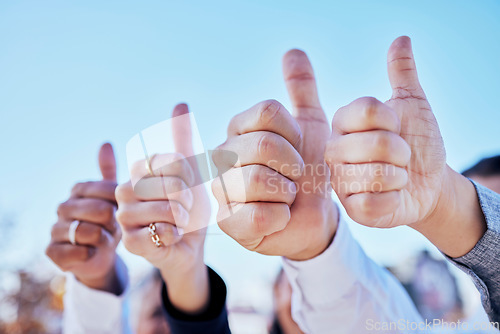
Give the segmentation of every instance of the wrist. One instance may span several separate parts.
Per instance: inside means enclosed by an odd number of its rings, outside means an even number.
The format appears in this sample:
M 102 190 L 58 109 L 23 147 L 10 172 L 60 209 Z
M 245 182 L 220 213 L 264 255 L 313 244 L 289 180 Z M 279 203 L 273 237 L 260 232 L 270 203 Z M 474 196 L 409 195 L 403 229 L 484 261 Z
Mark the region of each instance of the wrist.
M 208 270 L 203 261 L 195 261 L 187 265 L 175 268 L 171 267 L 160 268 L 161 275 L 167 287 L 167 293 L 171 303 L 175 308 L 184 313 L 193 314 L 203 312 L 209 302 L 210 294 Z
M 329 198 L 326 205 L 324 205 L 323 209 L 315 210 L 315 213 L 320 212 L 322 213 L 318 216 L 312 213 L 311 217 L 317 221 L 313 222 L 314 226 L 320 225 L 321 227 L 315 235 L 315 238 L 309 242 L 309 246 L 296 254 L 286 255 L 287 258 L 294 261 L 306 261 L 316 257 L 324 252 L 332 243 L 338 226 L 339 216 L 337 205 Z
M 116 295 L 120 295 L 123 292 L 124 288 L 121 281 L 120 281 L 117 269 L 117 262 L 115 257 L 114 265 L 108 270 L 104 276 L 96 277 L 83 277 L 75 276 L 81 283 L 92 289 L 97 290 L 108 292 Z
M 423 221 L 410 226 L 421 233 L 445 254 L 453 258 L 459 257 L 464 255 L 471 251 L 484 234 L 486 230 L 486 224 L 484 216 L 482 212 L 474 185 L 465 177 L 446 166 L 440 195 L 435 208 L 431 214 Z

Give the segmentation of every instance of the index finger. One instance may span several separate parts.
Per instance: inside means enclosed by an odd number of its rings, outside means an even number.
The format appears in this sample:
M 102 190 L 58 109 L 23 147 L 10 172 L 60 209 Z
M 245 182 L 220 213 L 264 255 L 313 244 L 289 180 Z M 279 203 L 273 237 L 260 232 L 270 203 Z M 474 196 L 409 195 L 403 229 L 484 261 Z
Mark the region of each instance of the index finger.
M 278 102 L 274 100 L 269 100 L 260 103 L 241 113 L 232 118 L 228 128 L 228 137 L 236 136 L 257 131 L 264 131 L 273 132 L 285 138 L 295 149 L 299 150 L 302 140 L 302 134 L 299 126 L 297 122 L 287 110 Z
M 101 199 L 106 200 L 114 204 L 116 203 L 115 194 L 115 189 L 117 185 L 114 181 L 108 181 L 104 180 L 102 181 L 92 181 L 80 183 L 75 184 L 71 191 L 71 195 L 70 198 L 90 198 Z
M 385 104 L 372 97 L 362 97 L 339 109 L 335 114 L 332 123 L 332 131 L 338 135 L 342 135 L 352 133 L 379 130 L 383 130 L 392 132 L 398 134 L 400 133 L 401 124 L 399 118 L 394 110 Z
M 149 162 L 145 160 L 141 160 L 134 163 L 130 171 L 131 183 L 135 186 L 141 179 L 146 177 L 161 176 L 161 177 L 168 176 L 175 176 L 180 178 L 189 186 L 193 186 L 195 180 L 194 173 L 190 164 L 186 158 L 181 153 L 171 153 L 167 154 L 160 154 L 149 157 Z

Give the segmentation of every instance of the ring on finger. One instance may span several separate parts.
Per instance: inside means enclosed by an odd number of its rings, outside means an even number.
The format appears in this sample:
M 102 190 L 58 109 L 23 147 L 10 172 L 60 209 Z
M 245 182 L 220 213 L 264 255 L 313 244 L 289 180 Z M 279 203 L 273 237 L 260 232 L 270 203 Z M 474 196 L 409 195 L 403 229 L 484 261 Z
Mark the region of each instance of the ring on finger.
M 70 224 L 68 231 L 68 238 L 70 242 L 72 245 L 76 245 L 76 230 L 78 229 L 80 222 L 81 221 L 75 220 Z
M 151 238 L 152 242 L 154 243 L 156 247 L 161 247 L 162 245 L 162 243 L 160 239 L 158 234 L 156 233 L 157 227 L 156 229 L 156 225 L 153 221 L 153 223 L 150 223 L 148 228 Z
M 149 157 L 145 160 L 146 168 L 151 177 L 152 176 L 154 175 L 152 168 L 152 161 L 156 155 L 157 154 L 153 154 L 153 155 Z

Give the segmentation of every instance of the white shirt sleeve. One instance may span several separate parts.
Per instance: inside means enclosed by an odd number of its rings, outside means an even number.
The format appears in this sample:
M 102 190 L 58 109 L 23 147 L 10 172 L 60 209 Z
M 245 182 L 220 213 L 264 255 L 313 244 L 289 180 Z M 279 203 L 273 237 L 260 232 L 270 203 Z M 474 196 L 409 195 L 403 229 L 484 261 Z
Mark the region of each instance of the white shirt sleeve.
M 116 266 L 117 274 L 123 289 L 122 294 L 118 296 L 108 292 L 92 289 L 78 281 L 73 274 L 68 274 L 66 282 L 66 292 L 64 296 L 63 329 L 63 334 L 122 334 L 128 328 L 124 311 L 124 299 L 128 289 L 129 280 L 126 266 L 118 256 Z
M 305 261 L 294 261 L 283 258 L 284 268 L 292 287 L 292 317 L 304 332 L 309 334 L 352 333 L 404 333 L 409 330 L 411 323 L 422 323 L 422 319 L 408 295 L 399 282 L 387 271 L 368 258 L 360 246 L 351 234 L 345 221 L 341 216 L 337 231 L 333 241 L 329 248 L 315 258 Z

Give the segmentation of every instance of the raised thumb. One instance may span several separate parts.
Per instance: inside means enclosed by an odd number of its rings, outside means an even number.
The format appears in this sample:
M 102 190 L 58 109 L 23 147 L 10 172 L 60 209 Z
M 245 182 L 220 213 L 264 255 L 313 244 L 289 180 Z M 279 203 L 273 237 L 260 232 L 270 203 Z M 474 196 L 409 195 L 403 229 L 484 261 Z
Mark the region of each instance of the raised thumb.
M 194 155 L 194 151 L 192 141 L 192 132 L 189 111 L 187 104 L 182 103 L 175 106 L 172 115 L 172 129 L 173 139 L 176 151 L 177 152 L 182 154 L 186 157 L 190 157 Z
M 326 122 L 326 117 L 320 105 L 314 72 L 311 64 L 305 52 L 297 49 L 292 49 L 285 54 L 282 61 L 284 79 L 293 107 L 293 115 L 296 117 L 304 117 L 325 120 Z
M 404 36 L 400 36 L 391 45 L 388 52 L 387 61 L 388 73 L 389 79 L 393 92 L 392 97 L 396 98 L 400 97 L 405 98 L 413 97 L 418 98 L 425 98 L 425 95 L 421 87 L 419 82 L 414 59 L 410 37 Z
M 103 178 L 103 180 L 112 181 L 116 182 L 117 178 L 116 177 L 116 161 L 112 145 L 110 143 L 106 143 L 101 146 L 98 156 L 99 167 Z

